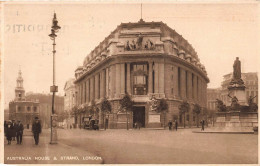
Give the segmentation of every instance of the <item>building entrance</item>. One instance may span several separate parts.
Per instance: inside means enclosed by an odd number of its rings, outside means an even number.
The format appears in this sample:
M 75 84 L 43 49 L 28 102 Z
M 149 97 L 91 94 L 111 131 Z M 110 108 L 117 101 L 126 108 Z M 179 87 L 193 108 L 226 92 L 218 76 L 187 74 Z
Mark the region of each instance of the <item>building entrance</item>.
M 133 126 L 134 124 L 139 122 L 141 125 L 141 127 L 145 127 L 145 107 L 143 106 L 137 106 L 133 107 Z

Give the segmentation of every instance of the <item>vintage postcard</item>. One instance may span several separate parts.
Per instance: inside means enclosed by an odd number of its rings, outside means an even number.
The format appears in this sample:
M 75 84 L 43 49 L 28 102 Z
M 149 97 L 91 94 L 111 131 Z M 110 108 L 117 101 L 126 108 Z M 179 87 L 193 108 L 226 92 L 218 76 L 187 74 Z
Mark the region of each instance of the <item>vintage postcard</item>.
M 204 2 L 136 1 L 132 2 L 122 1 L 98 2 L 100 1 L 58 2 L 44 1 L 46 2 L 1 2 L 1 112 L 1 155 L 2 163 L 15 165 L 20 164 L 258 164 L 258 78 L 259 56 L 259 3 L 255 1 L 231 2 L 232 1 Z

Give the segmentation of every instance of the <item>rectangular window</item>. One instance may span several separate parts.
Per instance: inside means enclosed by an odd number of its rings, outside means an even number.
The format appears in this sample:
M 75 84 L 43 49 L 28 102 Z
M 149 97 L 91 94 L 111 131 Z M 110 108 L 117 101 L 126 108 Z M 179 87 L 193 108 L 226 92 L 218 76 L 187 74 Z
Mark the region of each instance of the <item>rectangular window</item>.
M 173 94 L 173 88 L 171 88 L 171 94 Z

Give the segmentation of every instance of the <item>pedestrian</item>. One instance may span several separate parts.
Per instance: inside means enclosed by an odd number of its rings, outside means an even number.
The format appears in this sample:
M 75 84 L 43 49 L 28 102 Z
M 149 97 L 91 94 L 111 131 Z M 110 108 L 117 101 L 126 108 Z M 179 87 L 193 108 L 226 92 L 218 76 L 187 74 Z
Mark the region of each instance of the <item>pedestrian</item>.
M 8 142 L 8 145 L 10 145 L 12 140 L 12 132 L 11 123 L 13 122 L 10 121 L 8 122 L 7 122 L 5 130 L 5 135 Z
M 4 128 L 8 127 L 7 126 L 7 121 L 5 119 L 4 124 Z
M 134 125 L 134 129 L 137 129 L 137 122 L 135 122 Z
M 11 125 L 11 129 L 12 141 L 15 141 L 16 135 L 16 125 L 15 120 L 12 120 Z
M 178 124 L 177 120 L 176 119 L 175 122 L 175 128 L 177 132 Z
M 41 125 L 38 117 L 35 117 L 35 120 L 32 126 L 32 131 L 34 135 L 35 145 L 38 145 L 39 141 L 39 135 L 41 132 Z
M 137 125 L 137 126 L 140 131 L 141 125 L 141 124 L 138 120 Z
M 21 144 L 22 143 L 22 139 L 24 127 L 22 123 L 20 122 L 22 121 L 18 121 L 18 124 L 16 126 L 16 134 L 17 144 Z
M 173 125 L 171 120 L 170 122 L 169 120 L 168 124 L 169 130 L 172 130 L 172 125 Z
M 203 120 L 201 120 L 201 127 L 202 125 L 201 131 L 205 131 L 204 130 L 205 121 Z

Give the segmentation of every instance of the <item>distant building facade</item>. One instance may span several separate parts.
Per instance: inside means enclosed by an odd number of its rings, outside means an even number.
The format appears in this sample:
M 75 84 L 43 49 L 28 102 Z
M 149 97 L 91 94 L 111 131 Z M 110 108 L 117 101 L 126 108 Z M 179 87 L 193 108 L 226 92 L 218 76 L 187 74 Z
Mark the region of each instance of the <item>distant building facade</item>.
M 52 95 L 48 94 L 35 93 L 31 93 L 26 95 L 26 99 L 31 100 L 35 100 L 39 101 L 40 114 L 40 118 L 42 125 L 43 128 L 50 128 L 50 120 L 52 108 Z M 64 98 L 65 97 L 56 95 L 55 98 L 55 104 L 54 106 L 55 112 L 58 116 L 62 114 L 64 111 Z
M 210 110 L 216 110 L 216 99 L 220 99 L 221 93 L 221 88 L 208 88 L 207 91 L 207 109 Z
M 74 83 L 75 79 L 73 78 L 66 81 L 64 88 L 64 111 L 68 113 L 69 117 L 66 119 L 65 123 L 69 126 L 73 125 L 75 123 L 75 119 L 72 113 L 73 107 L 77 106 L 76 105 L 76 93 L 75 95 L 76 91 L 75 85 Z
M 134 102 L 133 112 L 130 115 L 130 127 L 136 122 L 140 122 L 143 127 L 160 127 L 162 122 L 162 116 L 154 112 L 150 109 L 152 96 L 158 99 L 165 98 L 169 107 L 169 111 L 166 116 L 166 123 L 170 120 L 178 120 L 180 125 L 184 123 L 183 116 L 179 114 L 178 107 L 182 101 L 188 101 L 191 107 L 185 118 L 185 123 L 191 125 L 196 123 L 195 117 L 192 110 L 195 103 L 197 103 L 204 109 L 207 105 L 207 84 L 209 81 L 205 68 L 200 62 L 197 54 L 190 44 L 180 35 L 165 24 L 161 22 L 145 22 L 141 20 L 137 23 L 122 23 L 84 59 L 83 66 L 78 67 L 75 71 L 76 100 L 76 104 L 79 108 L 85 105 L 90 105 L 91 101 L 95 101 L 99 108 L 101 100 L 106 96 L 112 105 L 112 112 L 109 116 L 108 123 L 110 128 L 126 128 L 126 118 L 125 114 L 121 112 L 119 102 L 126 93 L 130 94 Z M 101 112 L 99 117 L 101 119 Z
M 39 117 L 40 110 L 38 101 L 33 101 L 26 99 L 25 95 L 25 91 L 23 86 L 23 82 L 22 73 L 23 72 L 19 71 L 18 77 L 16 81 L 17 83 L 15 90 L 15 99 L 9 103 L 9 119 L 12 120 L 20 120 L 21 122 L 22 123 L 28 127 L 31 126 L 35 117 Z
M 68 79 L 70 80 L 66 81 L 64 88 L 64 110 L 69 112 L 69 111 L 73 110 L 72 109 L 75 105 L 75 93 L 76 91 L 74 83 L 75 79 Z

